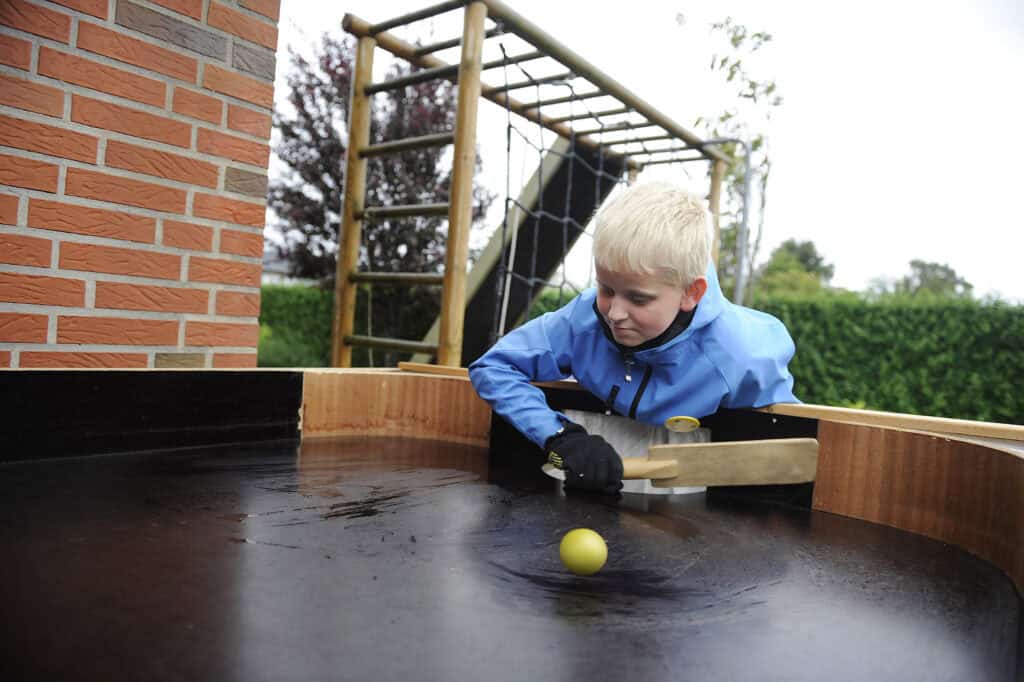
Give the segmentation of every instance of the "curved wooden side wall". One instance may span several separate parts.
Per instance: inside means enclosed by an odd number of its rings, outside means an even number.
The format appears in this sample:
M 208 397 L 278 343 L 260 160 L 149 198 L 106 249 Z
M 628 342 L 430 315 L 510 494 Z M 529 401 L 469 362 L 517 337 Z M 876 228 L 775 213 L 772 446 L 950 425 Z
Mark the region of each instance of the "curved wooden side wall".
M 796 416 L 818 418 L 819 459 L 812 504 L 815 509 L 895 527 L 961 547 L 1000 568 L 1012 579 L 1019 593 L 1024 594 L 1024 427 L 813 406 L 775 405 L 765 411 Z
M 489 442 L 491 412 L 489 406 L 477 396 L 467 378 L 430 375 L 390 369 L 372 370 L 342 369 L 338 370 L 308 370 L 304 372 L 301 429 L 303 439 L 325 436 L 382 436 L 422 438 L 486 446 Z

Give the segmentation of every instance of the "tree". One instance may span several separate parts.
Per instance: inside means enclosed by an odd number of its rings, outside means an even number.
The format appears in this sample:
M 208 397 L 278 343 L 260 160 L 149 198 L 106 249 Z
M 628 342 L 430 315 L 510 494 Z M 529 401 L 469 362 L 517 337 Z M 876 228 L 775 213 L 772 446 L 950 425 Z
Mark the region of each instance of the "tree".
M 269 204 L 279 220 L 274 224 L 280 234 L 279 254 L 289 262 L 293 276 L 317 279 L 326 287 L 333 287 L 343 197 L 345 160 L 348 149 L 347 119 L 354 62 L 354 41 L 347 36 L 339 39 L 325 34 L 315 55 L 315 65 L 293 51 L 290 58 L 288 109 L 275 111 L 274 122 L 279 138 L 274 152 L 287 169 L 269 185 Z M 441 216 L 364 221 L 359 259 L 360 270 L 407 272 L 440 272 L 444 265 L 447 221 Z M 450 149 L 437 147 L 369 158 L 367 173 L 366 206 L 378 206 L 446 202 L 451 184 Z M 401 139 L 452 130 L 455 122 L 454 91 L 450 81 L 435 80 L 376 95 L 372 105 L 370 143 Z M 438 313 L 440 297 L 437 287 L 380 287 L 374 289 L 362 288 L 357 321 L 362 333 L 413 339 L 421 337 Z M 474 189 L 474 223 L 483 217 L 493 197 L 479 186 Z M 388 80 L 419 69 L 397 63 L 388 68 Z
M 791 239 L 782 243 L 774 250 L 769 258 L 757 271 L 752 281 L 752 298 L 754 302 L 780 295 L 795 295 L 810 296 L 823 293 L 834 273 L 834 266 L 827 263 L 812 241 L 799 241 Z
M 949 265 L 915 259 L 910 262 L 911 273 L 895 280 L 876 279 L 870 287 L 868 293 L 870 297 L 900 296 L 914 298 L 939 298 L 972 299 L 974 286 L 961 277 Z
M 735 286 L 741 265 L 748 272 L 752 272 L 763 233 L 768 184 L 772 166 L 767 131 L 774 109 L 782 105 L 783 100 L 775 80 L 755 78 L 744 62 L 772 41 L 772 34 L 762 31 L 751 31 L 731 18 L 710 24 L 712 35 L 724 45 L 711 57 L 710 69 L 722 77 L 730 92 L 730 104 L 724 111 L 708 116 L 698 117 L 695 123 L 706 139 L 729 138 L 746 140 L 750 148 L 751 160 L 750 166 L 752 191 L 748 230 L 756 224 L 753 239 L 748 238 L 744 255 L 737 254 L 738 234 L 740 229 L 744 194 L 745 161 L 741 144 L 729 143 L 717 146 L 729 160 L 723 180 L 724 193 L 720 210 L 720 247 L 718 265 L 719 278 L 726 295 L 735 301 L 742 302 L 743 296 L 736 296 Z M 680 24 L 686 23 L 680 14 L 677 19 Z

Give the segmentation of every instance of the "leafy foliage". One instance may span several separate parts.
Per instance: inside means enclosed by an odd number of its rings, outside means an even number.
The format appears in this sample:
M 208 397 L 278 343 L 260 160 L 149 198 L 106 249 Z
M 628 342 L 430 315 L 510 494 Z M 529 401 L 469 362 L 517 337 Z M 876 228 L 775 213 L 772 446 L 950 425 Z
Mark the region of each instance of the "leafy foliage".
M 314 64 L 292 51 L 287 111 L 275 110 L 274 121 L 279 140 L 274 151 L 288 169 L 269 187 L 269 203 L 280 220 L 275 226 L 281 235 L 280 255 L 289 261 L 292 275 L 319 280 L 325 288 L 333 288 L 343 197 L 345 160 L 348 150 L 347 121 L 354 61 L 354 44 L 351 38 L 338 39 L 324 34 Z M 447 222 L 442 216 L 364 220 L 359 258 L 360 270 L 396 272 L 440 272 L 444 265 Z M 383 206 L 445 202 L 451 187 L 450 152 L 441 146 L 372 157 L 368 161 L 365 206 Z M 371 144 L 453 130 L 455 126 L 454 86 L 446 80 L 434 80 L 375 95 L 371 111 Z M 418 340 L 426 331 L 441 307 L 438 288 L 379 287 L 372 292 L 372 309 L 363 313 L 373 335 Z M 479 186 L 474 191 L 474 222 L 482 218 L 493 197 Z M 391 65 L 386 78 L 396 78 L 415 70 L 403 64 Z M 386 363 L 398 358 L 389 353 Z
M 958 275 L 954 269 L 948 265 L 914 259 L 910 263 L 911 273 L 891 283 L 884 280 L 877 280 L 868 293 L 875 297 L 949 298 L 968 299 L 972 297 L 973 285 Z
M 261 292 L 260 333 L 258 352 L 258 364 L 262 367 L 311 367 L 326 366 L 329 353 L 333 307 L 333 292 L 315 287 L 280 285 L 264 285 Z
M 856 405 L 878 410 L 1024 424 L 1024 393 L 1020 392 L 1015 378 L 1024 375 L 1024 355 L 1018 351 L 1024 344 L 1024 308 L 1000 304 L 988 305 L 968 300 L 895 298 L 879 302 L 826 297 L 806 298 L 790 297 L 761 302 L 759 308 L 783 320 L 797 344 L 797 353 L 791 365 L 798 397 L 807 402 L 830 405 Z
M 768 184 L 772 166 L 767 129 L 775 109 L 784 103 L 775 80 L 755 77 L 744 61 L 750 62 L 755 54 L 772 41 L 772 34 L 762 31 L 751 31 L 731 18 L 710 24 L 711 33 L 723 40 L 722 51 L 711 56 L 710 69 L 721 76 L 725 84 L 732 87 L 733 104 L 721 112 L 698 118 L 695 123 L 707 139 L 730 138 L 746 140 L 750 148 L 751 160 L 750 166 L 752 191 L 748 231 L 757 226 L 753 239 L 748 238 L 744 254 L 738 254 L 738 236 L 742 222 L 745 168 L 742 145 L 727 143 L 718 147 L 728 159 L 723 184 L 723 195 L 720 208 L 720 247 L 717 265 L 722 289 L 730 299 L 737 300 L 735 288 L 740 268 L 752 273 L 763 233 Z

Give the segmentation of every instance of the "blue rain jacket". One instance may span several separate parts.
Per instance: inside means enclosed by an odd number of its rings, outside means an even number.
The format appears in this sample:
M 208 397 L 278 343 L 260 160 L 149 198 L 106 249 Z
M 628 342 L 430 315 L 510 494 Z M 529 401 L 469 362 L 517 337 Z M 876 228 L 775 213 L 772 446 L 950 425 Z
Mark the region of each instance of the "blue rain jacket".
M 713 265 L 707 272 L 708 286 L 687 329 L 658 346 L 635 351 L 616 343 L 606 333 L 606 327 L 595 307 L 596 289 L 586 290 L 562 308 L 535 319 L 507 334 L 468 368 L 474 389 L 496 412 L 540 447 L 569 420 L 548 406 L 542 390 L 529 382 L 573 378 L 604 402 L 611 411 L 650 424 L 662 424 L 670 417 L 680 415 L 702 417 L 716 412 L 720 408 L 758 407 L 778 402 L 799 402 L 792 393 L 793 378 L 787 367 L 796 347 L 783 324 L 771 315 L 730 303 L 723 295 Z

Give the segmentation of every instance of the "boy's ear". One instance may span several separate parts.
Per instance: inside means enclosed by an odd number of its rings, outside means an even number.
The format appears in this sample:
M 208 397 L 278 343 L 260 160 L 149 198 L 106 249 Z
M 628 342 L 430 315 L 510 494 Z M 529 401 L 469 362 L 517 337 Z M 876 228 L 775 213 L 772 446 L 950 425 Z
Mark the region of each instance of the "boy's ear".
M 707 279 L 704 277 L 698 277 L 684 290 L 684 294 L 680 304 L 680 310 L 687 312 L 692 311 L 697 305 L 707 290 Z

